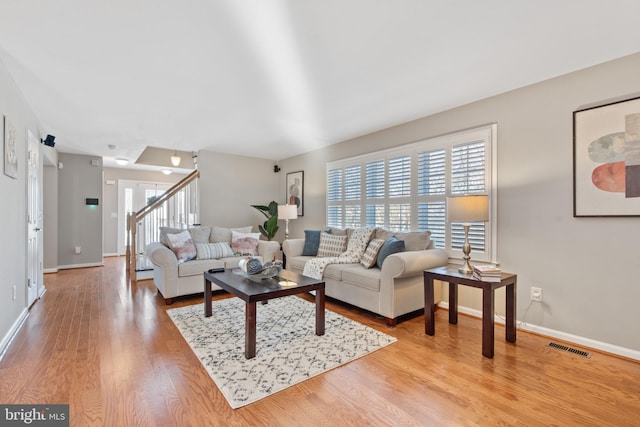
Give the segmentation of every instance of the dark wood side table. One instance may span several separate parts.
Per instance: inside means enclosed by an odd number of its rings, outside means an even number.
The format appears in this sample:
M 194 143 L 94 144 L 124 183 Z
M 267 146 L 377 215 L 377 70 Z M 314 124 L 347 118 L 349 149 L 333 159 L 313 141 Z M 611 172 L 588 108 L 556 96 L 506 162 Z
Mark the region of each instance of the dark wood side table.
M 435 334 L 434 278 L 449 283 L 449 324 L 457 324 L 458 316 L 458 302 L 457 285 L 463 285 L 481 288 L 483 293 L 482 326 L 482 355 L 491 359 L 494 355 L 494 293 L 495 289 L 506 286 L 506 341 L 514 343 L 516 339 L 516 301 L 517 275 L 503 272 L 499 282 L 482 281 L 459 272 L 457 267 L 444 266 L 424 271 L 425 317 L 425 333 L 432 336 Z

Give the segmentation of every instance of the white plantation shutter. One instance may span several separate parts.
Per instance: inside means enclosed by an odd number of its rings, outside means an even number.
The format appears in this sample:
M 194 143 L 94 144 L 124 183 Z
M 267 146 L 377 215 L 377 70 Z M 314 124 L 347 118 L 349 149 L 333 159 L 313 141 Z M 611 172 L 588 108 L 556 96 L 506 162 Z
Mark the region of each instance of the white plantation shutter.
M 461 224 L 447 222 L 446 197 L 451 195 L 472 194 L 489 194 L 491 206 L 495 206 L 495 172 L 492 168 L 497 130 L 496 124 L 422 141 L 391 149 L 333 162 L 327 163 L 327 224 L 339 227 L 381 227 L 391 231 L 430 231 L 434 246 L 445 249 L 451 257 L 462 258 L 461 248 L 464 240 L 464 232 Z M 492 223 L 495 219 L 495 214 L 491 208 L 489 223 L 473 223 L 470 231 L 473 259 L 495 262 L 495 250 Z

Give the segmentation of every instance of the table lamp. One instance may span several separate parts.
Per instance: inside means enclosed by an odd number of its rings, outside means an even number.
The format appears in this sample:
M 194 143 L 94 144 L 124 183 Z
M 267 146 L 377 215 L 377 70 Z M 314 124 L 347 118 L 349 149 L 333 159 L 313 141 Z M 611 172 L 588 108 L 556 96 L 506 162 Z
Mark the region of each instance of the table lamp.
M 463 266 L 459 268 L 459 272 L 466 274 L 471 274 L 473 270 L 470 264 L 470 258 L 471 246 L 469 242 L 469 236 L 470 222 L 487 222 L 489 219 L 488 215 L 489 213 L 488 195 L 463 195 L 461 196 L 455 196 L 447 197 L 447 219 L 451 222 L 462 222 L 464 227 L 465 239 L 462 249 L 464 256 L 464 262 Z
M 289 230 L 288 228 L 289 220 L 297 218 L 297 205 L 291 205 L 287 204 L 285 205 L 278 205 L 278 219 L 282 219 L 285 220 L 285 240 L 288 239 Z

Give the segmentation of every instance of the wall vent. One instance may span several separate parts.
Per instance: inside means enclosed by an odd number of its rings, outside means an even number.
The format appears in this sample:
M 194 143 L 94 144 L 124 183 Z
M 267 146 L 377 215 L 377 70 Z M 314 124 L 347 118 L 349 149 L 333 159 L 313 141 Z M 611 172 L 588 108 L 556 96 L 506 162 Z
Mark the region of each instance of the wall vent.
M 552 342 L 548 342 L 547 346 L 555 349 L 571 353 L 586 358 L 591 358 L 592 356 L 590 353 L 560 344 Z

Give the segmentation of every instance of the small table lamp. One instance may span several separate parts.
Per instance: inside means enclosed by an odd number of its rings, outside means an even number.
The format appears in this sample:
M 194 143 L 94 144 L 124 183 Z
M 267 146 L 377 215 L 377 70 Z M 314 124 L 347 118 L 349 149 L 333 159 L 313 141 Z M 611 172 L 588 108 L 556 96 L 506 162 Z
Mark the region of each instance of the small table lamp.
M 289 232 L 288 227 L 289 220 L 297 218 L 297 205 L 291 205 L 287 204 L 285 205 L 278 205 L 278 219 L 282 219 L 285 220 L 285 239 L 288 239 Z
M 462 222 L 465 234 L 465 241 L 462 250 L 464 254 L 464 265 L 458 271 L 465 274 L 471 274 L 473 270 L 470 264 L 470 257 L 471 247 L 468 236 L 470 226 L 470 222 L 487 222 L 489 219 L 488 215 L 489 213 L 488 195 L 464 195 L 462 196 L 455 196 L 447 197 L 447 217 L 450 222 Z

